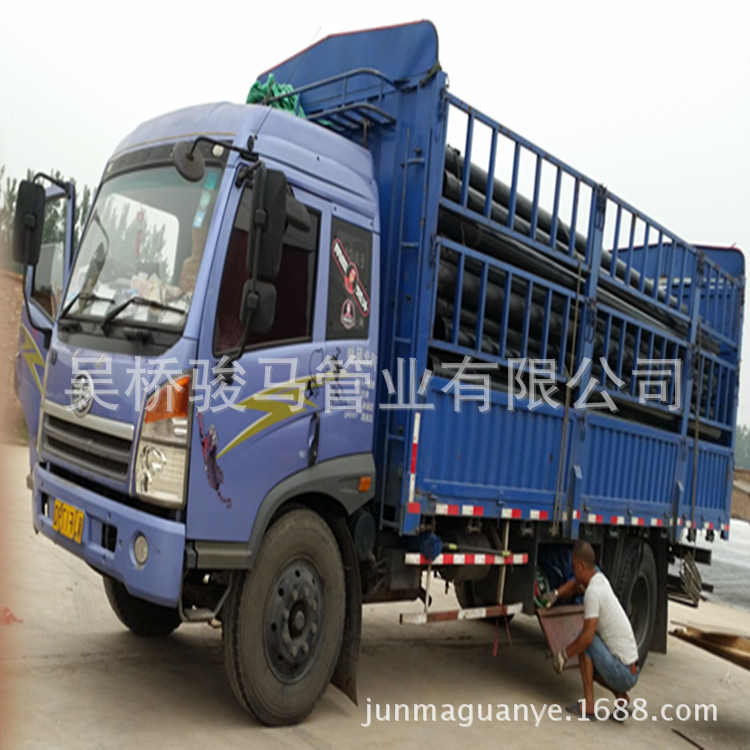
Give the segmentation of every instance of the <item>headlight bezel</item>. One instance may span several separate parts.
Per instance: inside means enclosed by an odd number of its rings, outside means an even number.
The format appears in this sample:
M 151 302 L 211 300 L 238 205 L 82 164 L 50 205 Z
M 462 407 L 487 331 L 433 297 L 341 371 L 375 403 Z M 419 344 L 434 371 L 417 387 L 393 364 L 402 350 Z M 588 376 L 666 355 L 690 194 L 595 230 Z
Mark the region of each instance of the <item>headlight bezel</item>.
M 133 484 L 134 494 L 144 503 L 176 511 L 184 509 L 186 505 L 193 405 L 191 397 L 192 372 L 168 379 L 147 396 L 141 413 L 140 426 L 134 457 Z

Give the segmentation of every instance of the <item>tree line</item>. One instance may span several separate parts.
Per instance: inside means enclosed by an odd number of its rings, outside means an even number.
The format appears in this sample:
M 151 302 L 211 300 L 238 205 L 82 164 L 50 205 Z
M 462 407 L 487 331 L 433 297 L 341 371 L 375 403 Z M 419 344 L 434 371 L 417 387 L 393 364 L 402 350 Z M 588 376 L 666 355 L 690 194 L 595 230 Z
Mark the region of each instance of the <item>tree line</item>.
M 738 424 L 736 433 L 735 452 L 735 464 L 736 468 L 746 469 L 750 469 L 750 425 L 744 425 Z

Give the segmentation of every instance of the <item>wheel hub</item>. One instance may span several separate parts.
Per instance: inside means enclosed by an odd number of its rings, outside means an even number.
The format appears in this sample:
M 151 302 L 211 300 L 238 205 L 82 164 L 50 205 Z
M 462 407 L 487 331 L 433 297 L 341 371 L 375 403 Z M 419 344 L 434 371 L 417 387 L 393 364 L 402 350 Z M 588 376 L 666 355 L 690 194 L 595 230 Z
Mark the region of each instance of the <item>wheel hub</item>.
M 310 564 L 305 561 L 297 561 L 288 566 L 281 574 L 272 590 L 266 608 L 264 633 L 265 653 L 269 666 L 279 679 L 286 682 L 292 682 L 302 677 L 311 665 L 319 639 L 323 601 L 319 577 Z
M 294 636 L 299 636 L 304 630 L 306 622 L 306 616 L 303 609 L 299 609 L 291 619 L 290 622 L 290 630 Z

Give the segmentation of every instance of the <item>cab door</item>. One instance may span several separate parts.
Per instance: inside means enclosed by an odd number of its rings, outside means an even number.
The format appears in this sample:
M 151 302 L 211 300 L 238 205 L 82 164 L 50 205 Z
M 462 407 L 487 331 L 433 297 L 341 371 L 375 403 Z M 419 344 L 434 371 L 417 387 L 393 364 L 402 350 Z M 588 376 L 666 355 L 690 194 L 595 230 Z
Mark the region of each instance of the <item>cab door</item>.
M 75 209 L 75 188 L 73 183 L 55 183 L 46 189 L 46 197 L 41 249 L 38 262 L 35 266 L 26 268 L 24 275 L 24 290 L 25 300 L 22 306 L 14 378 L 15 391 L 23 409 L 28 433 L 31 466 L 36 462 L 36 446 L 40 407 L 43 389 L 45 365 L 54 322 L 60 310 L 60 306 L 72 259 Z
M 321 229 L 327 208 L 324 202 L 296 188 L 293 195 L 309 211 L 309 230 L 288 228 L 284 236 L 279 274 L 269 281 L 259 274 L 259 282 L 274 289 L 275 301 L 273 319 L 267 331 L 250 333 L 241 354 L 236 353 L 245 329 L 239 314 L 249 276 L 246 260 L 252 201 L 251 187 L 238 189 L 228 204 L 217 239 L 202 324 L 193 384 L 194 399 L 189 486 L 190 496 L 187 521 L 188 535 L 199 539 L 247 540 L 258 505 L 271 487 L 314 462 L 322 394 L 314 383 L 316 369 L 323 361 L 323 318 L 316 301 Z M 229 356 L 237 358 L 226 368 L 232 377 L 222 382 L 223 363 Z

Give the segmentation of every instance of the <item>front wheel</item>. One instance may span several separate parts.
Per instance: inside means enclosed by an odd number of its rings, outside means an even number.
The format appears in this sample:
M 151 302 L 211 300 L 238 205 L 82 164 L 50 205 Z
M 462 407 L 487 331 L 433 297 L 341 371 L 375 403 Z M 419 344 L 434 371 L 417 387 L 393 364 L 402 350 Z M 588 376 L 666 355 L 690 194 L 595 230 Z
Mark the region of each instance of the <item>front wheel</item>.
M 103 581 L 106 594 L 113 611 L 121 622 L 136 635 L 147 637 L 161 637 L 169 635 L 181 624 L 181 619 L 177 608 L 169 608 L 152 603 L 131 595 L 123 584 L 105 575 Z
M 299 509 L 283 515 L 268 531 L 261 545 L 252 571 L 237 577 L 224 611 L 224 644 L 225 664 L 230 683 L 239 702 L 262 722 L 269 725 L 286 725 L 298 723 L 311 712 L 328 685 L 338 659 L 343 637 L 346 598 L 343 564 L 335 537 L 323 519 L 311 510 Z

